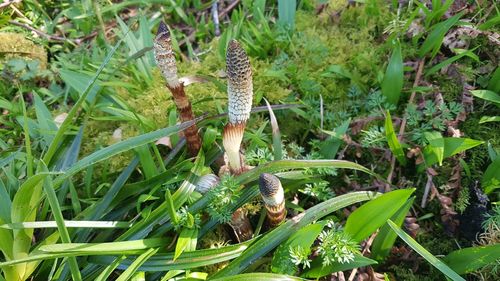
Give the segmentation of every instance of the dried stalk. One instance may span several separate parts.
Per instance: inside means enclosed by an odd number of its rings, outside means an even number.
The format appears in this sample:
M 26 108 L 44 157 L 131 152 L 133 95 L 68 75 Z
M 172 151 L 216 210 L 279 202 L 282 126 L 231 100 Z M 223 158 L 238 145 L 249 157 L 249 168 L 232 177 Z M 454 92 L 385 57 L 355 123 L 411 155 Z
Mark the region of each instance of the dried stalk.
M 168 28 L 165 23 L 161 22 L 155 39 L 153 48 L 156 62 L 162 73 L 167 83 L 167 87 L 172 94 L 174 102 L 179 113 L 182 122 L 193 120 L 195 117 L 192 111 L 191 104 L 184 90 L 184 84 L 180 82 L 177 76 L 177 69 L 175 57 L 172 48 L 170 33 Z M 196 124 L 193 125 L 184 130 L 188 151 L 191 156 L 196 156 L 201 146 L 201 139 L 198 133 L 198 129 Z

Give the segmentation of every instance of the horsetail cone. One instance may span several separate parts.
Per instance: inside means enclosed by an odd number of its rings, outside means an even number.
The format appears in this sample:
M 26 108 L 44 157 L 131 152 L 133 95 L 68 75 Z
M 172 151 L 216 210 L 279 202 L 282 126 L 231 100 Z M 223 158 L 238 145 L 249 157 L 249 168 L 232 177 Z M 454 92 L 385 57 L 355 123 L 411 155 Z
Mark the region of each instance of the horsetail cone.
M 156 62 L 161 71 L 163 76 L 167 82 L 167 86 L 172 94 L 174 102 L 181 118 L 182 122 L 190 121 L 194 119 L 194 115 L 192 111 L 191 104 L 184 90 L 184 85 L 179 80 L 177 74 L 177 69 L 175 57 L 172 47 L 170 32 L 167 26 L 164 22 L 160 22 L 156 38 L 155 39 L 153 45 L 154 54 Z M 199 136 L 196 124 L 195 124 L 185 129 L 184 132 L 186 139 L 188 151 L 191 156 L 196 156 L 201 146 L 201 139 Z
M 153 47 L 155 60 L 170 88 L 176 88 L 180 86 L 177 74 L 177 69 L 175 57 L 172 47 L 170 32 L 167 26 L 164 22 L 160 22 L 156 37 L 154 41 Z
M 253 92 L 252 77 L 252 73 L 248 56 L 240 45 L 236 40 L 231 40 L 228 46 L 226 57 L 228 84 L 227 90 L 228 92 L 228 111 L 229 123 L 224 127 L 223 138 L 223 144 L 228 158 L 230 169 L 233 174 L 239 174 L 242 170 L 242 165 L 239 151 L 246 123 L 249 118 L 252 105 Z
M 233 124 L 245 123 L 249 118 L 252 105 L 253 91 L 252 76 L 252 72 L 249 59 L 245 51 L 236 40 L 231 40 L 227 49 L 226 59 L 228 83 L 228 108 L 229 122 Z
M 260 192 L 267 210 L 267 221 L 270 228 L 274 227 L 278 225 L 285 219 L 286 215 L 285 204 L 284 191 L 280 181 L 277 177 L 271 174 L 264 173 L 260 175 L 259 184 Z

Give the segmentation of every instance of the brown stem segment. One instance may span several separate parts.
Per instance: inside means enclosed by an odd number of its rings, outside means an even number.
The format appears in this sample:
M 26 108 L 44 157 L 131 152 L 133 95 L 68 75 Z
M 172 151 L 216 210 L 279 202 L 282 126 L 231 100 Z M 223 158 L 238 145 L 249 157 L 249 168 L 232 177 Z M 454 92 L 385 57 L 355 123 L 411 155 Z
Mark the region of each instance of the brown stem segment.
M 182 122 L 190 121 L 196 119 L 192 111 L 191 103 L 185 93 L 183 83 L 179 83 L 177 87 L 174 88 L 167 85 L 172 94 L 174 102 L 176 106 Z M 193 125 L 185 129 L 184 132 L 186 139 L 187 147 L 189 155 L 196 156 L 201 147 L 201 139 L 198 133 L 198 128 L 196 124 Z
M 172 47 L 170 32 L 167 26 L 164 22 L 160 22 L 156 37 L 153 43 L 153 47 L 155 59 L 167 83 L 167 86 L 171 92 L 182 122 L 190 121 L 194 119 L 190 102 L 185 92 L 183 83 L 179 81 L 177 74 L 177 69 L 175 56 Z M 201 140 L 198 134 L 198 129 L 195 123 L 184 131 L 188 150 L 190 156 L 196 156 L 201 146 Z

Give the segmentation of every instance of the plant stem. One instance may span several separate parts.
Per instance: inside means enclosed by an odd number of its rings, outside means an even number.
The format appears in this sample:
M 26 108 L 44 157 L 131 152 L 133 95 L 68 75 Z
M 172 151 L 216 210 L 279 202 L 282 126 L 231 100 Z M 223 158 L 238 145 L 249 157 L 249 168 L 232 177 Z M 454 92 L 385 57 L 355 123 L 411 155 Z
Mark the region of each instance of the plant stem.
M 179 83 L 179 86 L 173 87 L 167 86 L 171 92 L 182 122 L 190 121 L 195 119 L 192 109 L 191 104 L 185 92 L 183 83 Z M 185 129 L 184 132 L 186 138 L 187 146 L 188 151 L 191 156 L 197 156 L 198 152 L 201 147 L 201 139 L 198 133 L 198 128 L 195 122 L 193 125 Z

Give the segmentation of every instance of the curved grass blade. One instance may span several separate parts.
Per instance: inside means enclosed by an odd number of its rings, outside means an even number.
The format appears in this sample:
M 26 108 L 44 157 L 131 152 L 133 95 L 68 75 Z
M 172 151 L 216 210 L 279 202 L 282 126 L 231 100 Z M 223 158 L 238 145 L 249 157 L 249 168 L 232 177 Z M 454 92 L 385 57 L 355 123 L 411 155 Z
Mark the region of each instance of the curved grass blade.
M 178 125 L 162 129 L 134 137 L 99 150 L 87 156 L 76 163 L 70 168 L 64 171 L 64 174 L 58 177 L 54 181 L 54 186 L 58 186 L 66 179 L 84 169 L 99 162 L 118 154 L 132 149 L 157 140 L 163 137 L 171 135 L 183 130 L 189 127 L 198 120 L 190 120 L 192 121 L 185 122 Z
M 252 245 L 240 256 L 231 262 L 228 266 L 214 274 L 211 278 L 218 278 L 230 276 L 237 274 L 243 271 L 256 260 L 269 252 L 276 247 L 294 233 L 303 227 L 335 211 L 350 205 L 376 198 L 379 194 L 372 192 L 355 192 L 339 196 L 321 203 L 290 219 L 265 235 Z
M 266 281 L 300 281 L 307 280 L 302 278 L 293 276 L 279 274 L 267 273 L 248 273 L 244 274 L 241 274 L 233 276 L 219 278 L 213 279 L 209 279 L 212 281 L 253 281 L 257 280 Z
M 400 238 L 406 242 L 409 246 L 430 263 L 444 274 L 451 279 L 455 281 L 465 281 L 465 279 L 463 278 L 454 271 L 444 263 L 438 259 L 434 256 L 418 243 L 410 236 L 401 229 L 393 222 L 389 219 L 387 222 L 394 232 L 396 232 Z
M 258 178 L 261 173 L 272 173 L 285 170 L 293 169 L 316 168 L 340 168 L 351 169 L 361 171 L 378 178 L 382 178 L 370 170 L 360 165 L 353 162 L 342 160 L 278 160 L 280 161 L 275 161 L 262 165 L 260 165 L 249 171 L 242 174 L 235 179 L 242 184 L 250 182 Z
M 254 240 L 250 240 L 243 243 L 223 247 L 216 249 L 208 249 L 186 252 L 174 261 L 173 258 L 175 253 L 162 253 L 154 255 L 139 268 L 140 271 L 153 272 L 175 270 L 185 270 L 218 263 L 233 259 L 239 256 Z M 111 256 L 90 257 L 90 262 L 98 264 L 109 265 L 115 258 Z M 134 261 L 130 258 L 127 258 L 117 267 L 120 269 L 125 269 Z
M 170 239 L 160 238 L 154 238 L 150 239 L 147 239 L 131 241 L 100 243 L 68 243 L 45 245 L 41 246 L 27 257 L 20 259 L 12 260 L 0 263 L 0 268 L 26 262 L 53 259 L 63 257 L 85 256 L 94 255 L 105 255 L 140 254 L 149 249 L 168 245 L 171 241 Z
M 277 120 L 271 107 L 268 101 L 264 97 L 264 100 L 268 109 L 270 117 L 270 121 L 272 129 L 273 150 L 274 154 L 274 160 L 281 160 L 283 156 L 283 154 L 281 144 L 281 136 Z
M 160 249 L 158 248 L 154 249 L 150 249 L 145 252 L 141 255 L 115 280 L 118 281 L 124 281 L 128 280 L 138 271 L 139 267 L 143 264 Z
M 131 223 L 123 221 L 72 221 L 64 220 L 63 223 L 66 228 L 95 228 L 99 229 L 106 228 L 129 228 L 131 225 Z M 57 221 L 36 221 L 34 222 L 28 222 L 12 223 L 0 225 L 0 228 L 7 229 L 12 229 L 47 228 L 57 228 Z

